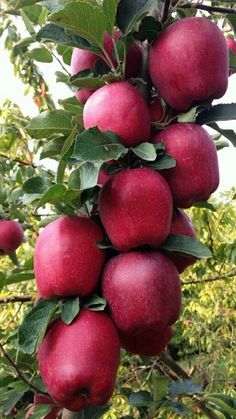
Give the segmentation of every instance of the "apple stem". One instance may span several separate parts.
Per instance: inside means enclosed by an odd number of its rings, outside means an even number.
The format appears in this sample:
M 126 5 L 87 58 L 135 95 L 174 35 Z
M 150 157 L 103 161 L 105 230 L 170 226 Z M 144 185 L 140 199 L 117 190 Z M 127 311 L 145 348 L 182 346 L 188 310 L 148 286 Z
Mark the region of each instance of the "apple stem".
M 84 419 L 84 410 L 82 410 L 78 412 L 72 412 L 66 409 L 63 409 L 62 415 L 62 419 Z

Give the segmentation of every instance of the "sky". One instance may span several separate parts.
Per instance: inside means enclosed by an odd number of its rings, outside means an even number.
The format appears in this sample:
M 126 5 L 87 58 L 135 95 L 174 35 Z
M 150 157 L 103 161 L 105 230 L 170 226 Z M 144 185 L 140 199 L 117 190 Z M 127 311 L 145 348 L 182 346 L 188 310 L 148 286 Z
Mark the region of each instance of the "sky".
M 26 86 L 17 78 L 13 75 L 13 67 L 8 56 L 8 52 L 4 50 L 4 45 L 3 38 L 0 38 L 0 60 L 1 64 L 0 73 L 0 107 L 6 97 L 7 98 L 19 105 L 24 115 L 28 115 L 32 117 L 38 115 L 38 109 L 34 103 L 32 98 L 32 94 L 25 95 Z M 217 194 L 223 191 L 229 190 L 232 186 L 236 186 L 236 148 L 231 146 L 223 149 L 218 152 L 220 171 L 220 185 L 217 191 Z M 39 64 L 39 66 L 49 87 L 50 93 L 52 94 L 54 101 L 71 96 L 71 92 L 67 87 L 60 83 L 56 83 L 55 74 L 54 76 L 55 71 L 62 71 L 60 64 L 56 61 L 55 63 L 47 64 Z M 236 73 L 229 78 L 229 84 L 228 89 L 224 97 L 214 102 L 215 103 L 227 103 L 236 102 Z M 222 128 L 234 129 L 236 132 L 236 120 L 219 123 Z

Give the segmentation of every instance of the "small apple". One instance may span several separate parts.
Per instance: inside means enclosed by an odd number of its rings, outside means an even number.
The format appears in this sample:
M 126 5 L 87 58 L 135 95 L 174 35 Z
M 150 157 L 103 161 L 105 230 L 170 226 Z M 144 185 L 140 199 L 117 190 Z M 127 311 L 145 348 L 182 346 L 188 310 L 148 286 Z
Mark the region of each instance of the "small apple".
M 236 39 L 235 39 L 232 37 L 227 37 L 226 39 L 226 43 L 229 49 L 235 54 L 236 54 Z
M 16 251 L 16 250 L 20 245 L 23 241 L 24 237 L 24 232 L 22 228 L 18 222 L 11 220 L 0 220 L 0 254 L 10 254 Z
M 105 266 L 101 279 L 102 287 L 102 293 L 107 302 L 111 317 L 116 325 L 119 331 L 125 334 L 133 335 L 141 333 L 148 329 L 161 330 L 173 324 L 179 316 L 181 305 L 181 288 L 177 269 L 170 259 L 161 253 L 156 251 L 134 251 L 121 254 L 110 259 Z
M 46 299 L 50 299 L 57 296 L 64 297 L 75 295 L 85 296 L 91 293 L 95 288 L 105 261 L 105 252 L 96 246 L 96 241 L 104 240 L 104 235 L 101 229 L 93 220 L 82 217 L 74 217 L 64 216 L 47 225 L 37 239 L 34 258 L 35 276 L 40 297 Z
M 116 82 L 104 86 L 94 92 L 92 96 L 87 101 L 84 107 L 83 118 L 85 130 L 96 126 L 102 131 L 113 131 L 120 137 L 121 143 L 127 147 L 132 147 L 137 145 L 146 140 L 147 141 L 149 137 L 151 125 L 150 120 L 150 116 L 147 104 L 136 88 L 127 82 Z
M 173 216 L 169 235 L 183 235 L 191 237 L 196 239 L 196 232 L 189 217 L 188 217 L 186 213 L 180 209 L 174 209 Z M 166 254 L 172 261 L 175 265 L 180 273 L 181 273 L 189 266 L 195 263 L 197 259 L 192 256 L 181 255 L 180 253 L 171 252 Z
M 149 356 L 156 356 L 162 352 L 168 344 L 172 336 L 172 327 L 170 326 L 158 331 L 151 329 L 144 330 L 144 331 L 137 335 L 126 335 L 121 333 L 119 334 L 121 342 L 121 347 L 130 352 L 138 355 L 151 357 Z
M 226 91 L 228 83 L 229 62 L 227 45 L 223 34 L 216 24 L 207 18 L 201 17 L 188 17 L 176 21 L 162 31 L 153 44 L 150 49 L 149 56 L 149 70 L 152 81 L 161 96 L 175 110 L 184 112 L 190 109 L 194 104 L 219 98 L 223 96 Z
M 81 309 L 80 313 L 70 325 L 66 325 L 59 319 L 55 320 L 49 327 L 47 332 L 39 348 L 38 355 L 39 369 L 44 383 L 51 397 L 61 405 L 71 411 L 78 411 L 90 405 L 100 405 L 106 403 L 113 393 L 120 354 L 120 343 L 117 331 L 111 319 L 106 313 L 92 311 L 85 309 Z
M 137 168 L 135 169 L 127 169 L 114 174 L 105 183 L 101 189 L 98 202 L 98 208 L 101 219 L 106 232 L 115 248 L 122 252 L 135 248 L 146 245 L 158 248 L 168 235 L 172 217 L 172 196 L 166 181 L 162 176 L 153 169 L 145 168 Z
M 219 173 L 217 153 L 215 144 L 211 137 L 206 130 L 199 125 L 192 123 L 179 123 L 167 127 L 153 138 L 154 143 L 162 142 L 165 146 L 165 151 L 176 160 L 176 167 L 163 171 L 162 174 L 165 177 L 172 192 L 175 206 L 182 208 L 187 208 L 200 201 L 206 201 L 217 188 L 219 184 Z
M 28 419 L 35 411 L 35 407 L 38 405 L 48 405 L 52 406 L 52 407 L 51 411 L 42 419 L 57 419 L 58 416 L 57 416 L 61 408 L 49 397 L 41 395 L 36 394 L 35 396 L 34 394 L 34 405 L 30 407 L 25 416 L 25 419 Z

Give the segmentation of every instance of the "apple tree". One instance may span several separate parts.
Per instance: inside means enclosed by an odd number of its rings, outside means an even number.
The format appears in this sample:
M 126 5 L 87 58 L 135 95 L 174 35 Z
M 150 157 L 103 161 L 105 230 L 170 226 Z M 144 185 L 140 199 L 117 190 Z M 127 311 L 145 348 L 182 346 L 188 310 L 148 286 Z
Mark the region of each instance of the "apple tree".
M 234 3 L 192 3 L 164 0 L 69 0 L 5 0 L 1 2 L 0 28 L 16 74 L 27 86 L 39 111 L 35 118 L 25 117 L 18 106 L 6 100 L 1 108 L 0 143 L 0 274 L 2 314 L 0 395 L 1 415 L 22 418 L 168 418 L 187 417 L 232 418 L 236 416 L 235 369 L 233 358 L 235 307 L 235 238 L 232 231 L 235 224 L 235 191 L 218 201 L 211 199 L 219 184 L 217 151 L 231 143 L 236 146 L 236 135 L 233 130 L 220 128 L 218 122 L 236 119 L 236 104 L 212 104 L 226 93 L 229 77 L 236 69 L 234 34 L 236 23 Z M 61 66 L 55 75 L 58 83 L 64 83 L 71 94 L 55 103 L 39 63 Z

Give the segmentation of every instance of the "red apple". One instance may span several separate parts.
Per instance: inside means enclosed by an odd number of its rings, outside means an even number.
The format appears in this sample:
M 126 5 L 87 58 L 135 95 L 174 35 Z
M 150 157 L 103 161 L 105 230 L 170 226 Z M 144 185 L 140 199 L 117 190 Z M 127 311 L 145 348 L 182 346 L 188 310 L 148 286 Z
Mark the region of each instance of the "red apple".
M 0 254 L 10 254 L 16 251 L 16 250 L 20 245 L 23 241 L 24 237 L 24 232 L 22 228 L 19 223 L 12 220 L 0 220 Z
M 35 411 L 35 407 L 38 405 L 52 405 L 52 408 L 50 412 L 45 416 L 44 415 L 44 419 L 57 419 L 57 415 L 59 411 L 61 408 L 49 397 L 41 395 L 35 395 L 34 398 L 34 405 L 30 407 L 25 417 L 25 419 L 28 419 Z
M 236 40 L 234 38 L 230 37 L 228 37 L 227 39 L 226 37 L 226 42 L 229 49 L 235 54 L 236 54 Z
M 174 323 L 179 316 L 181 305 L 181 290 L 178 272 L 175 266 L 168 257 L 157 251 L 133 251 L 118 255 L 109 260 L 104 269 L 102 276 L 102 293 L 107 302 L 111 316 L 119 331 L 123 333 L 132 335 L 140 333 L 148 329 L 161 330 Z
M 38 290 L 40 297 L 46 299 L 50 299 L 56 296 L 65 297 L 74 295 L 85 296 L 91 293 L 95 288 L 105 260 L 105 252 L 96 246 L 96 241 L 104 240 L 104 236 L 102 230 L 93 220 L 81 217 L 74 217 L 64 216 L 47 225 L 40 235 L 36 243 L 34 260 L 35 274 Z
M 225 39 L 223 34 L 216 24 L 207 18 L 199 17 L 189 17 L 174 22 L 161 33 L 151 47 L 149 55 L 149 69 L 152 80 L 159 93 L 172 108 L 179 111 L 187 111 L 195 104 L 201 102 L 215 99 L 223 96 L 227 88 L 229 67 L 228 50 Z
M 118 250 L 122 252 L 145 245 L 149 245 L 153 247 L 159 247 L 166 238 L 168 236 L 172 217 L 172 196 L 168 186 L 164 178 L 153 169 L 145 168 L 139 168 L 124 170 L 113 175 L 103 186 L 100 192 L 98 204 L 99 213 L 104 227 L 114 247 Z
M 70 325 L 66 325 L 59 319 L 55 320 L 50 326 L 43 341 L 40 346 L 38 353 L 38 359 L 40 372 L 44 383 L 49 393 L 56 402 L 71 411 L 78 411 L 90 405 L 100 405 L 106 403 L 112 395 L 114 388 L 117 370 L 119 364 L 120 344 L 118 335 L 115 327 L 108 315 L 102 312 L 98 312 L 82 309 L 79 314 Z
M 126 82 L 117 82 L 106 85 L 99 89 L 89 98 L 84 107 L 83 119 L 85 130 L 96 126 L 102 131 L 113 131 L 119 136 L 122 143 L 129 148 L 137 145 L 149 138 L 150 130 L 151 126 L 150 121 L 150 116 L 147 104 L 138 91 L 133 86 Z
M 92 52 L 78 48 L 74 48 L 72 55 L 71 62 L 71 74 L 72 76 L 84 70 L 89 69 L 94 70 L 95 64 L 97 60 L 105 65 L 105 61 L 103 59 Z M 126 58 L 126 62 L 125 79 L 133 77 L 137 77 L 140 71 L 142 60 L 142 52 L 140 46 L 137 44 L 132 44 L 128 50 Z M 113 41 L 110 35 L 106 31 L 104 37 L 104 48 L 108 54 L 114 66 L 117 67 L 117 62 L 114 56 L 114 46 Z M 81 104 L 84 104 L 94 91 L 95 90 L 89 89 L 82 89 L 75 93 L 76 97 Z M 114 40 L 116 43 L 122 35 L 120 31 L 114 31 Z
M 134 354 L 145 356 L 156 356 L 162 352 L 165 348 L 169 342 L 172 336 L 172 327 L 170 326 L 162 330 L 156 331 L 157 330 L 148 329 L 144 331 L 137 335 L 127 335 L 120 333 L 121 346 L 126 350 Z
M 170 235 L 183 235 L 191 237 L 196 239 L 196 232 L 193 226 L 189 217 L 180 209 L 176 209 L 173 213 L 173 217 L 170 229 Z M 197 259 L 195 257 L 191 256 L 182 255 L 178 253 L 171 252 L 166 254 L 173 262 L 177 268 L 180 274 L 189 266 L 195 263 Z
M 205 129 L 196 124 L 190 123 L 178 123 L 168 127 L 155 136 L 153 140 L 154 143 L 164 142 L 166 152 L 176 160 L 176 167 L 161 172 L 169 184 L 174 200 L 174 206 L 182 208 L 187 208 L 200 201 L 206 201 L 217 188 L 219 184 L 219 173 L 217 153 L 214 141 Z

